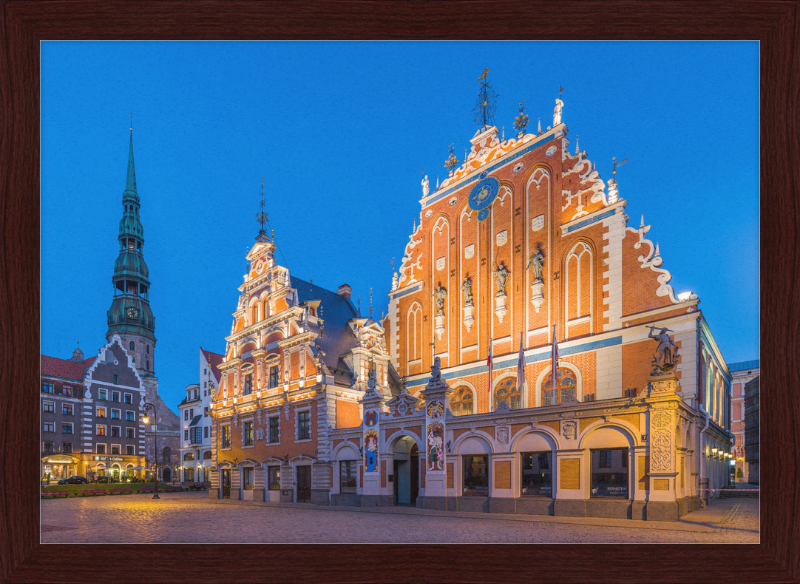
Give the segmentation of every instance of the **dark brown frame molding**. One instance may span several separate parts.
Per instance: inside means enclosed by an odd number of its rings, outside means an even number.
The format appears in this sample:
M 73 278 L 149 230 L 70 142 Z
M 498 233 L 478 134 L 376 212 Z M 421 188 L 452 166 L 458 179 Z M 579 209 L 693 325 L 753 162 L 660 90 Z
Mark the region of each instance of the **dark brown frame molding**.
M 640 582 L 800 582 L 800 365 L 793 340 L 800 331 L 798 196 L 800 192 L 800 117 L 800 13 L 798 0 L 746 1 L 573 1 L 527 3 L 516 0 L 428 2 L 310 1 L 295 2 L 166 0 L 118 1 L 56 0 L 40 1 L 0 0 L 0 97 L 2 104 L 0 147 L 0 478 L 0 582 L 107 582 L 110 567 L 119 565 L 122 579 L 143 582 L 297 581 L 338 582 L 473 582 L 477 581 Z M 760 545 L 471 546 L 466 554 L 447 545 L 401 546 L 296 546 L 226 545 L 189 549 L 175 545 L 45 546 L 39 544 L 38 454 L 39 290 L 39 44 L 41 40 L 84 39 L 188 39 L 602 39 L 759 40 L 761 49 L 761 311 L 762 321 L 761 382 L 762 532 Z

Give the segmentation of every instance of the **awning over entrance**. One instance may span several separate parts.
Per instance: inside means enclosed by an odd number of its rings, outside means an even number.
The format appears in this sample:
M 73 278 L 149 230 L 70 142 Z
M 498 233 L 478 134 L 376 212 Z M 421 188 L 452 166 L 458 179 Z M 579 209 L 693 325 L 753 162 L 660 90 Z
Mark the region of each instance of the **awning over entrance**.
M 75 456 L 67 454 L 51 454 L 40 457 L 43 464 L 75 464 L 79 462 L 79 458 Z
M 197 415 L 193 417 L 192 421 L 189 426 L 191 427 L 197 425 L 200 421 L 202 417 L 201 415 Z

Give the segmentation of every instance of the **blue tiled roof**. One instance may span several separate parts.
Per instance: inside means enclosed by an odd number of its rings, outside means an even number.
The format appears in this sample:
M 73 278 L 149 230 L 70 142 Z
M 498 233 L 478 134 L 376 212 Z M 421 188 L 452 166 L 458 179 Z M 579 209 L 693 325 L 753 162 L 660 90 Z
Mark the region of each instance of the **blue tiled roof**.
M 748 370 L 754 370 L 759 369 L 759 360 L 758 359 L 754 360 L 746 361 L 736 363 L 728 364 L 729 371 L 734 372 Z

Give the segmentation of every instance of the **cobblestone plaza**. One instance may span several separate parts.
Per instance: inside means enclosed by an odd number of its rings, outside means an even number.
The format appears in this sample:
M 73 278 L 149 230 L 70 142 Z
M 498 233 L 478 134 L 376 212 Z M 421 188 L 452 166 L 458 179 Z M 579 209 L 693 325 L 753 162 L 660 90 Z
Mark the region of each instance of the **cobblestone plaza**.
M 399 543 L 759 543 L 759 499 L 714 499 L 710 506 L 684 515 L 678 522 L 651 522 L 630 520 L 442 512 L 406 507 L 373 508 L 325 507 L 302 504 L 281 504 L 209 499 L 206 493 L 163 493 L 158 501 L 147 495 L 126 495 L 48 500 L 41 501 L 42 543 Z

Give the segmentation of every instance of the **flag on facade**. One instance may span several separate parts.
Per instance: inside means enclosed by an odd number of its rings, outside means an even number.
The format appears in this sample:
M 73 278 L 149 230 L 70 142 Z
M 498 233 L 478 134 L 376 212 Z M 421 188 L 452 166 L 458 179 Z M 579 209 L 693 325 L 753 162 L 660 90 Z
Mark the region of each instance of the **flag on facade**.
M 523 345 L 523 334 L 524 333 L 520 332 L 520 337 L 519 352 L 517 372 L 517 388 L 521 395 L 522 395 L 524 384 L 525 386 L 525 361 Z
M 492 371 L 493 367 L 492 358 L 492 351 L 493 339 L 490 339 L 490 344 L 488 356 L 487 360 L 488 374 L 488 392 L 491 393 L 492 383 Z
M 556 386 L 556 373 L 558 361 L 558 353 L 556 337 L 556 325 L 553 325 L 553 334 L 551 356 L 552 363 L 551 376 L 552 389 L 555 390 Z

